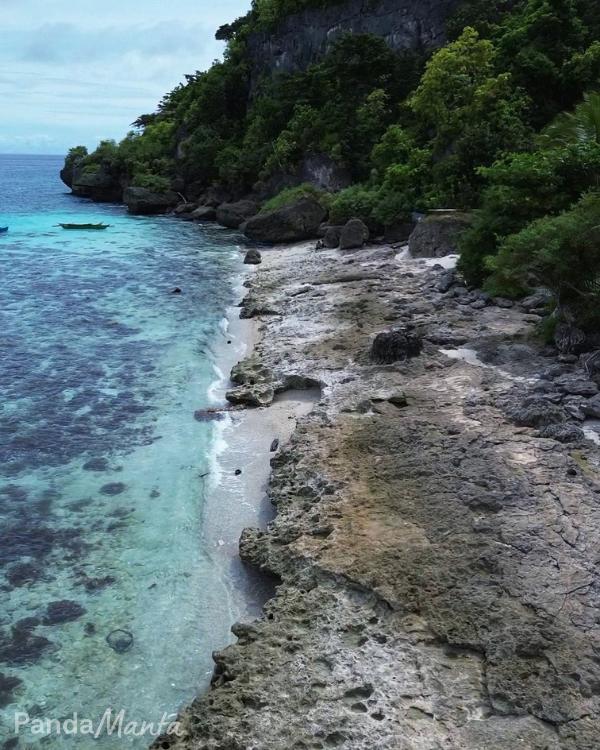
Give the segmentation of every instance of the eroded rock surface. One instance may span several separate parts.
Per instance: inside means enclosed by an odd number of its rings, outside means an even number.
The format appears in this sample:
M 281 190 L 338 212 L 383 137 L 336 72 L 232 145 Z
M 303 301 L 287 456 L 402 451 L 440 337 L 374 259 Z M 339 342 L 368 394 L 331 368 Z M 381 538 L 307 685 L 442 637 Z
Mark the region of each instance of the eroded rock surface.
M 308 247 L 269 253 L 252 282 L 254 304 L 280 312 L 262 319 L 262 335 L 249 368 L 241 366 L 241 381 L 265 372 L 278 384 L 290 371 L 322 383 L 321 400 L 299 425 L 290 444 L 275 454 L 269 494 L 278 514 L 267 529 L 246 529 L 239 544 L 243 559 L 282 580 L 261 621 L 233 627 L 238 642 L 217 654 L 212 689 L 182 713 L 184 736 L 156 741 L 154 748 L 241 750 L 296 750 L 321 747 L 354 750 L 596 750 L 600 745 L 600 643 L 597 557 L 600 546 L 600 448 L 587 438 L 572 444 L 539 435 L 539 427 L 572 425 L 569 398 L 594 399 L 591 390 L 564 386 L 580 378 L 577 366 L 560 364 L 531 338 L 537 318 L 520 307 L 464 304 L 465 290 L 441 283 L 444 270 L 396 259 L 393 250 L 358 250 L 351 259 L 335 249 L 316 252 Z M 421 356 L 384 366 L 369 358 L 370 342 L 382 330 L 408 325 L 417 327 L 424 342 Z M 534 397 L 547 397 L 534 418 L 514 419 L 514 407 Z

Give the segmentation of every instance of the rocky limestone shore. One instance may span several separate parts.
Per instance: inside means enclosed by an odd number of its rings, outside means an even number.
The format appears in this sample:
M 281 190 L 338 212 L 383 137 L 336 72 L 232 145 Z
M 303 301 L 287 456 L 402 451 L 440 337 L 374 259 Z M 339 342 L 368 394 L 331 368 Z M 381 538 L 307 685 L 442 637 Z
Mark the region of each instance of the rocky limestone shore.
M 182 713 L 183 737 L 161 737 L 155 749 L 286 750 L 337 748 L 348 750 L 594 750 L 600 747 L 600 656 L 598 554 L 600 547 L 600 449 L 589 421 L 598 387 L 593 369 L 575 357 L 563 357 L 539 344 L 534 334 L 539 318 L 535 304 L 518 305 L 470 292 L 435 261 L 411 260 L 390 246 L 345 252 L 304 246 L 264 251 L 262 265 L 255 269 L 241 314 L 260 318 L 261 337 L 250 362 L 236 369 L 237 383 L 252 371 L 268 389 L 267 404 L 293 383 L 321 384 L 321 399 L 299 424 L 290 442 L 274 454 L 269 495 L 278 513 L 267 529 L 247 529 L 239 547 L 244 561 L 278 577 L 280 584 L 259 622 L 234 626 L 237 643 L 217 653 L 212 688 Z M 395 334 L 376 345 L 377 357 L 370 356 L 375 338 L 385 330 Z M 411 342 L 410 358 L 384 363 L 402 356 L 402 340 Z

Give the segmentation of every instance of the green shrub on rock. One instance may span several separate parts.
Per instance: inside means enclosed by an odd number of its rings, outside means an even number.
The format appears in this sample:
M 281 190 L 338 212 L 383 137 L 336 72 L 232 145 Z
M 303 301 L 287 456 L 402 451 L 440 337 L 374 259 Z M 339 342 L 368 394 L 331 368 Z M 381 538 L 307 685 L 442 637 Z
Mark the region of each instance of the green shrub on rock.
M 498 255 L 488 262 L 493 273 L 487 284 L 491 292 L 514 296 L 526 293 L 533 287 L 541 285 L 550 289 L 554 294 L 560 308 L 568 308 L 581 326 L 589 328 L 600 325 L 600 192 L 592 192 L 585 196 L 570 209 L 556 216 L 542 218 L 530 224 L 520 232 L 509 237 L 502 243 Z

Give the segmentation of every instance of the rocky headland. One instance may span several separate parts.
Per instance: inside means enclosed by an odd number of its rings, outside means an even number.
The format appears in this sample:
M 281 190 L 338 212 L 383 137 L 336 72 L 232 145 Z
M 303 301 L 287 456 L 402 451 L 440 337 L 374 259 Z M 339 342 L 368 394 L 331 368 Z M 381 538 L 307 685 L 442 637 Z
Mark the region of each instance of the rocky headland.
M 216 665 L 211 689 L 182 713 L 183 736 L 158 739 L 154 748 L 244 750 L 316 748 L 438 750 L 596 750 L 600 745 L 600 681 L 597 560 L 600 532 L 600 456 L 594 418 L 600 417 L 597 376 L 593 357 L 562 356 L 539 343 L 537 330 L 546 302 L 542 293 L 519 304 L 466 289 L 447 262 L 409 258 L 406 249 L 381 244 L 349 251 L 314 247 L 314 243 L 262 251 L 262 264 L 254 267 L 240 315 L 258 319 L 260 338 L 252 355 L 234 368 L 231 401 L 267 408 L 288 388 L 320 388 L 320 398 L 273 457 L 269 496 L 277 515 L 267 528 L 244 530 L 239 546 L 243 560 L 280 581 L 260 620 L 233 626 L 237 643 L 214 655 Z

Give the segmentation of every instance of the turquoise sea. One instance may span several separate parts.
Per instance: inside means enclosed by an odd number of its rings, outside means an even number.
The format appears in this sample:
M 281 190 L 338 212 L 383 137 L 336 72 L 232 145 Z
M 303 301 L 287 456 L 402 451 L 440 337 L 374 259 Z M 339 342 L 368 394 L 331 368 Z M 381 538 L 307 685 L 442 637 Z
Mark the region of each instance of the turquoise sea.
M 212 670 L 211 651 L 230 641 L 229 628 L 242 607 L 239 590 L 213 552 L 216 542 L 203 534 L 207 493 L 213 491 L 220 422 L 195 420 L 193 412 L 219 402 L 219 351 L 232 344 L 225 320 L 227 309 L 237 302 L 242 263 L 234 232 L 162 218 L 130 218 L 120 206 L 95 204 L 72 197 L 58 178 L 61 157 L 0 156 L 0 226 L 10 226 L 0 245 L 0 747 L 147 747 L 148 737 L 101 738 L 33 735 L 25 728 L 15 737 L 15 713 L 61 720 L 77 715 L 98 722 L 107 709 L 126 712 L 127 721 L 159 721 L 163 713 L 171 714 L 206 686 Z M 106 232 L 69 232 L 54 226 L 60 221 L 110 223 Z

